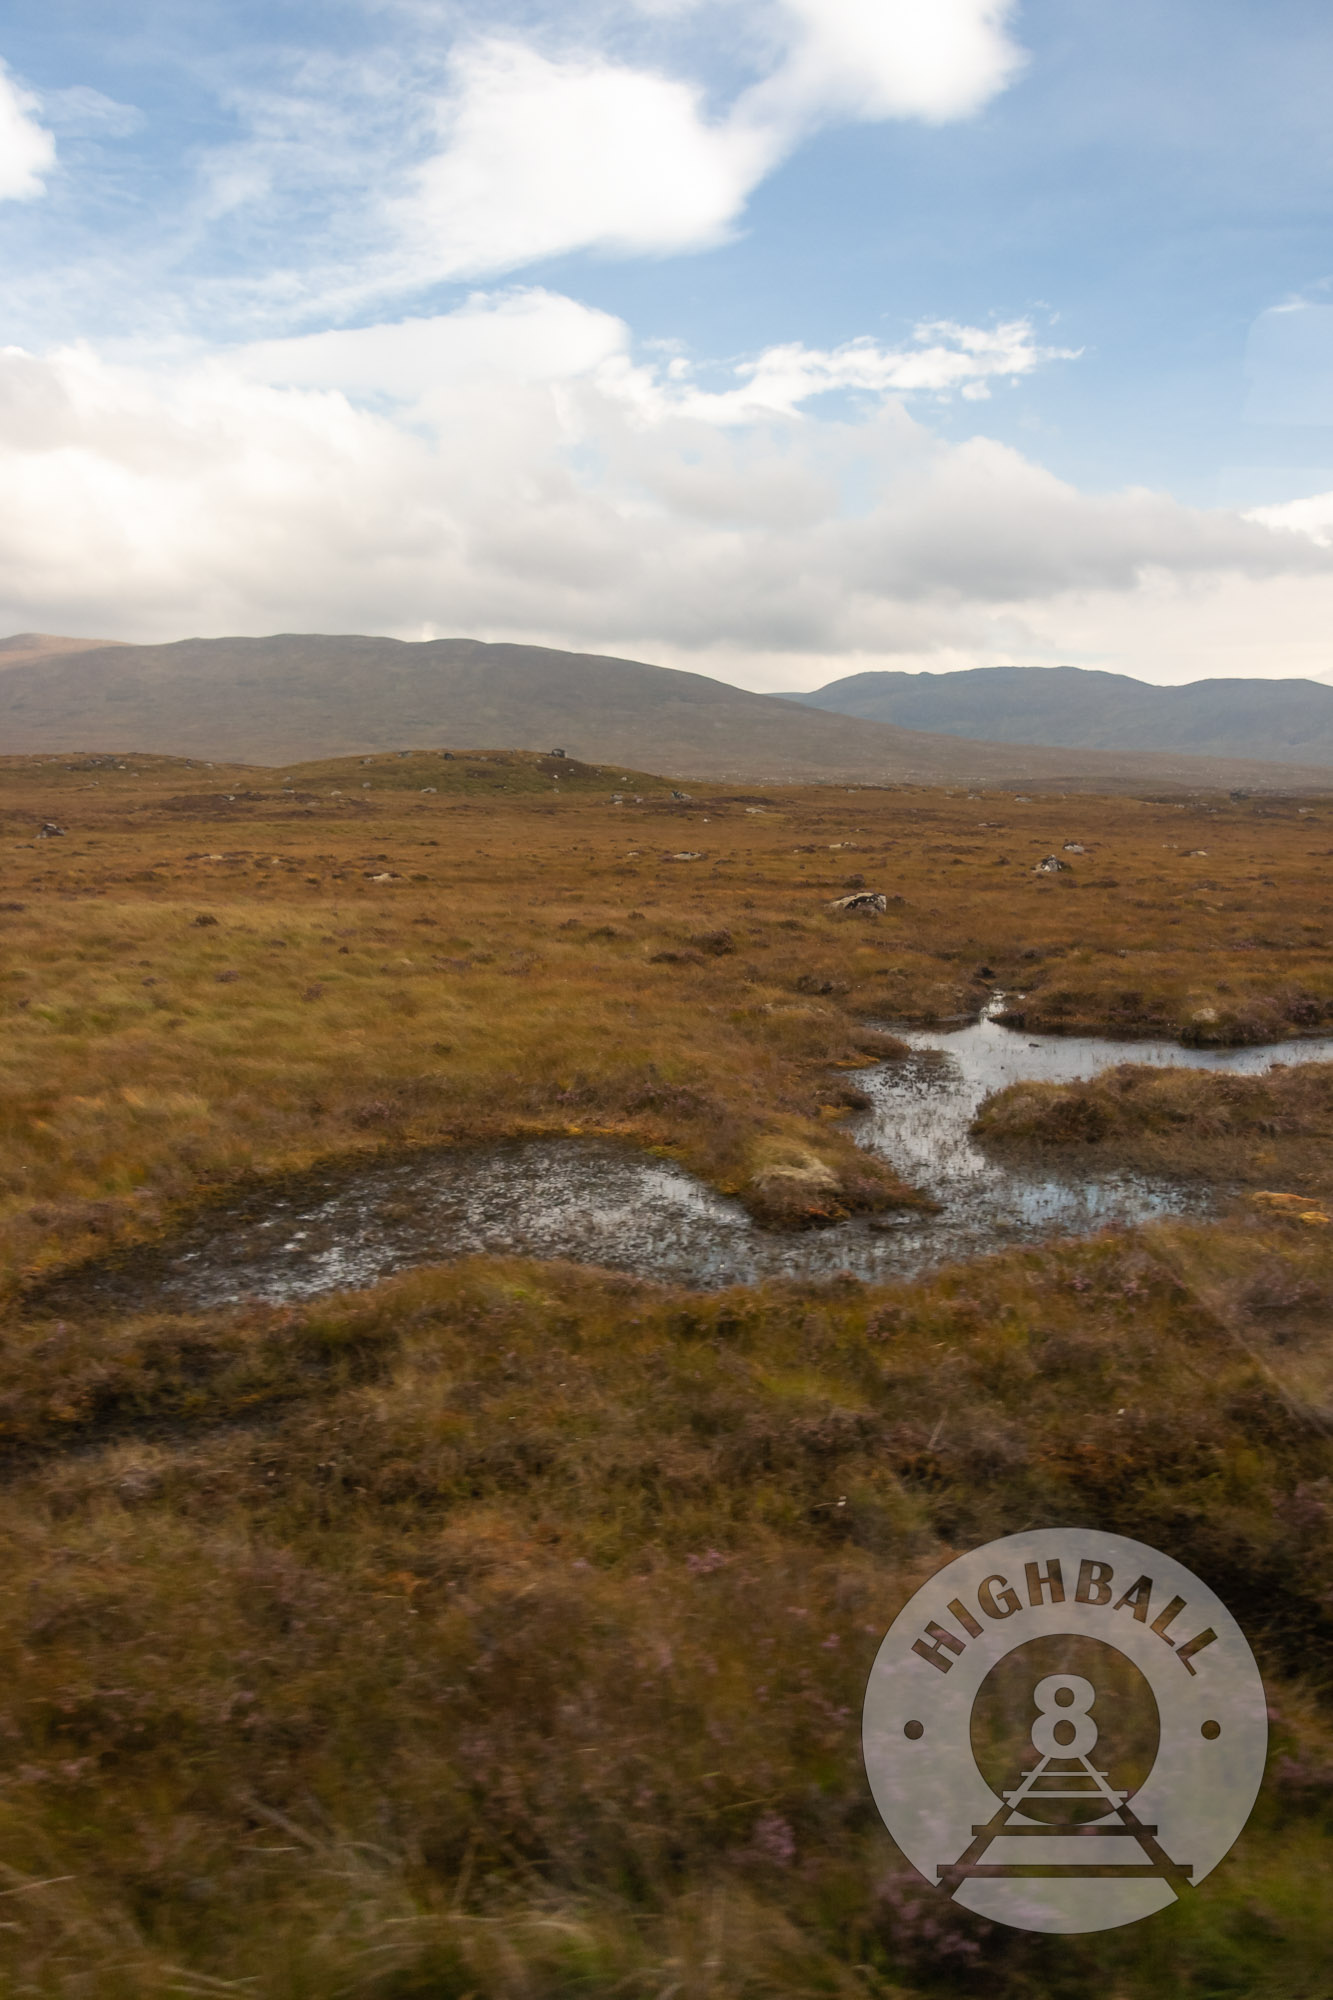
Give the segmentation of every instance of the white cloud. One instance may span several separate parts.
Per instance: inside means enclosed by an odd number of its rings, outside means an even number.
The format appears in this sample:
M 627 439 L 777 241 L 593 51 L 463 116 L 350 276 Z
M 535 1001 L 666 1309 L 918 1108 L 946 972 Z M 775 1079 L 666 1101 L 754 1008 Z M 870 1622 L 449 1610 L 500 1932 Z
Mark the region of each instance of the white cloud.
M 504 381 L 537 385 L 584 375 L 624 353 L 625 330 L 620 320 L 561 295 L 531 288 L 494 298 L 479 294 L 453 313 L 250 344 L 230 351 L 218 364 L 221 370 L 276 384 L 336 388 L 356 397 L 382 398 L 394 402 L 423 402 L 439 388 L 451 393 L 479 379 L 495 387 Z
M 1292 530 L 1308 536 L 1322 546 L 1333 546 L 1333 492 L 1324 492 L 1284 503 L 1249 510 L 1246 517 L 1272 528 Z
M 580 250 L 607 256 L 668 256 L 723 244 L 737 230 L 753 190 L 814 131 L 831 123 L 901 117 L 937 121 L 970 116 L 1008 84 L 1023 59 L 1007 35 L 1009 0 L 631 0 L 579 0 L 558 10 L 539 0 L 514 11 L 515 27 L 495 7 L 394 0 L 394 35 L 352 54 L 298 46 L 276 51 L 262 75 L 243 57 L 213 70 L 227 139 L 195 147 L 182 162 L 178 186 L 157 188 L 134 264 L 111 274 L 100 239 L 61 281 L 98 299 L 99 324 L 157 309 L 160 324 L 281 332 L 358 317 L 387 299 L 420 296 L 438 283 L 484 279 Z M 53 94 L 46 107 L 55 129 L 108 138 L 134 130 L 137 113 L 79 85 Z
M 0 199 L 28 199 L 44 193 L 43 177 L 55 163 L 55 144 L 51 133 L 37 121 L 38 99 L 14 79 L 0 62 Z
M 441 110 L 446 148 L 421 169 L 412 197 L 394 210 L 408 236 L 433 244 L 433 267 L 438 276 L 463 276 L 508 269 L 584 246 L 617 253 L 669 253 L 719 242 L 753 186 L 776 160 L 776 150 L 768 133 L 705 121 L 698 91 L 687 83 L 591 58 L 553 61 L 520 44 L 494 41 L 473 46 L 458 57 L 456 93 Z
M 1013 0 L 781 0 L 794 34 L 784 62 L 745 100 L 744 114 L 790 130 L 831 115 L 871 121 L 899 117 L 942 122 L 973 115 L 1012 80 L 1024 58 L 1004 31 L 1015 10 Z
M 0 626 L 147 636 L 290 629 L 465 633 L 591 647 L 707 667 L 758 685 L 808 685 L 858 664 L 953 664 L 996 658 L 1086 658 L 1175 678 L 1165 651 L 1187 627 L 1225 639 L 1231 671 L 1295 671 L 1281 637 L 1298 629 L 1282 605 L 1304 605 L 1305 630 L 1333 604 L 1333 558 L 1308 537 L 1139 491 L 1088 497 L 992 439 L 946 444 L 907 411 L 895 390 L 903 355 L 867 345 L 750 363 L 735 392 L 783 376 L 767 407 L 700 391 L 683 359 L 636 363 L 622 324 L 564 297 L 532 291 L 476 298 L 454 314 L 129 367 L 77 346 L 41 358 L 12 349 L 0 354 Z M 1030 337 L 954 328 L 944 352 L 1011 358 Z M 821 417 L 817 395 L 856 374 L 869 399 L 854 411 Z M 1116 631 L 1145 654 L 1119 655 L 1096 635 Z
M 815 127 L 831 121 L 914 117 L 936 122 L 970 116 L 1009 82 L 1022 58 L 1004 34 L 1010 0 L 784 0 L 760 14 L 768 26 L 774 59 L 767 77 L 738 95 L 727 112 L 711 116 L 695 83 L 584 52 L 551 57 L 519 40 L 494 37 L 460 45 L 452 59 L 452 87 L 437 106 L 443 147 L 416 171 L 410 193 L 392 202 L 389 213 L 417 258 L 437 277 L 467 277 L 503 271 L 582 248 L 614 254 L 664 254 L 708 247 L 725 239 L 754 187 Z
M 830 350 L 809 349 L 799 342 L 775 346 L 736 367 L 737 386 L 718 391 L 699 387 L 686 360 L 677 358 L 666 371 L 623 364 L 618 380 L 619 392 L 645 415 L 656 420 L 669 413 L 721 424 L 751 423 L 761 416 L 796 416 L 804 402 L 841 389 L 876 395 L 928 393 L 944 399 L 956 391 L 968 400 L 985 400 L 995 377 L 1014 380 L 1055 359 L 1077 359 L 1077 351 L 1037 345 L 1030 321 L 1017 320 L 982 329 L 946 322 L 924 322 L 915 329 L 912 345 L 886 348 L 867 335 Z M 607 370 L 602 379 L 610 387 L 614 371 Z

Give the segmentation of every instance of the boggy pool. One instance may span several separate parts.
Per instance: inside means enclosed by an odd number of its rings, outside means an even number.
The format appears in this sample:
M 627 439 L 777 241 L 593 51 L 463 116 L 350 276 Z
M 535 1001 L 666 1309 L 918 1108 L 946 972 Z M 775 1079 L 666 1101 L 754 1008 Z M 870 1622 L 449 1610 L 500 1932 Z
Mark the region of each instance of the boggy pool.
M 760 1230 L 743 1210 L 678 1167 L 617 1145 L 575 1140 L 515 1142 L 428 1150 L 307 1177 L 210 1210 L 165 1244 L 135 1252 L 89 1277 L 107 1302 L 203 1307 L 252 1297 L 280 1303 L 371 1284 L 402 1269 L 482 1251 L 583 1261 L 700 1289 L 779 1278 L 818 1278 L 845 1271 L 872 1280 L 904 1275 L 1021 1240 L 1209 1210 L 1218 1189 L 1139 1174 L 1036 1171 L 1002 1165 L 975 1145 L 968 1130 L 979 1103 L 992 1091 L 1019 1081 L 1084 1079 L 1124 1061 L 1255 1074 L 1273 1065 L 1333 1061 L 1333 1038 L 1227 1051 L 1195 1051 L 1172 1043 L 1036 1036 L 1003 1028 L 991 1016 L 1000 1002 L 975 1023 L 954 1031 L 906 1031 L 911 1056 L 861 1073 L 857 1080 L 873 1102 L 848 1125 L 857 1140 L 942 1204 L 938 1214 L 902 1213 L 791 1235 Z

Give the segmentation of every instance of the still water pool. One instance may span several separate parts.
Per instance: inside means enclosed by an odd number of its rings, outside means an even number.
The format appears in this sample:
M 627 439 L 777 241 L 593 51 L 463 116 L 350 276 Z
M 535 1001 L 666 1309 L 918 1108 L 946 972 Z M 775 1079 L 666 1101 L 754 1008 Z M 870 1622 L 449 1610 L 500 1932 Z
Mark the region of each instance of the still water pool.
M 821 1278 L 844 1270 L 866 1279 L 888 1279 L 1020 1241 L 1209 1210 L 1218 1188 L 1136 1174 L 1067 1174 L 1005 1166 L 976 1146 L 968 1130 L 976 1109 L 990 1092 L 1021 1080 L 1072 1081 L 1126 1061 L 1254 1074 L 1273 1065 L 1333 1061 L 1333 1038 L 1287 1043 L 1276 1048 L 1200 1052 L 1171 1043 L 1032 1036 L 1003 1028 L 989 1014 L 957 1031 L 906 1031 L 911 1055 L 857 1076 L 872 1105 L 848 1123 L 856 1139 L 941 1203 L 939 1214 L 905 1213 L 789 1235 L 759 1229 L 738 1202 L 720 1196 L 681 1168 L 621 1146 L 573 1139 L 434 1149 L 331 1171 L 213 1208 L 165 1244 L 134 1253 L 96 1274 L 98 1297 L 127 1304 L 216 1305 L 249 1296 L 279 1303 L 369 1285 L 399 1270 L 483 1251 L 593 1263 L 700 1289 L 779 1278 Z

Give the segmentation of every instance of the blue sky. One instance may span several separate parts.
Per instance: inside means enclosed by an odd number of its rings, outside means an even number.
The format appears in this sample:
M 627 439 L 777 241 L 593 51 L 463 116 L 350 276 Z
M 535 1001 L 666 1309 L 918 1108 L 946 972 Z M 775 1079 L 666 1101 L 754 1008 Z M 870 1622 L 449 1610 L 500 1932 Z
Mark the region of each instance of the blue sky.
M 0 370 L 0 625 L 147 638 L 283 628 L 474 634 L 630 653 L 760 686 L 810 686 L 853 670 L 1073 660 L 1168 681 L 1218 674 L 1333 674 L 1333 12 L 1312 0 L 1124 0 L 1115 8 L 1079 0 L 652 0 L 480 9 L 415 0 L 333 0 L 324 6 L 50 3 L 0 25 L 0 254 L 4 261 Z

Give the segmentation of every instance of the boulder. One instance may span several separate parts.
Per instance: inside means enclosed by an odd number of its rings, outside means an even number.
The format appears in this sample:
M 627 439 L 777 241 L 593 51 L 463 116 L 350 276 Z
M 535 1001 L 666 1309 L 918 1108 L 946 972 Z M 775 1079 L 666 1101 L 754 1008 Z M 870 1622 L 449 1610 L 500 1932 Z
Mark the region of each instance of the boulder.
M 885 913 L 888 907 L 888 898 L 884 893 L 865 890 L 860 890 L 835 899 L 829 904 L 829 908 L 836 911 L 859 912 L 870 914 Z

